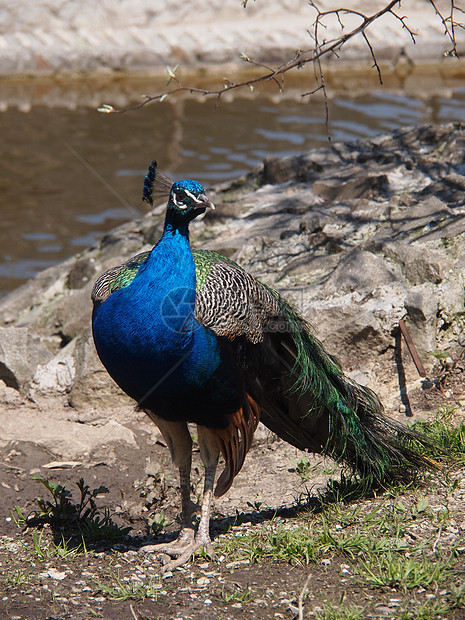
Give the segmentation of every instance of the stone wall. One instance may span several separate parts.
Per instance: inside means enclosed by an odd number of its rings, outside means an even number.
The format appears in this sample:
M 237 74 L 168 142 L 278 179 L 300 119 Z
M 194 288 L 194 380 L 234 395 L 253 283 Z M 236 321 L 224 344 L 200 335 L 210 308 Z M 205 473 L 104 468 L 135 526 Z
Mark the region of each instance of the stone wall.
M 240 63 L 240 53 L 244 52 L 252 58 L 269 62 L 279 62 L 292 56 L 294 50 L 311 48 L 311 40 L 306 30 L 313 22 L 315 11 L 303 0 L 282 0 L 278 2 L 252 1 L 243 9 L 240 0 L 210 0 L 206 2 L 178 0 L 49 0 L 4 0 L 0 4 L 0 75 L 25 74 L 29 75 L 72 74 L 131 71 L 155 72 L 178 63 L 192 68 L 229 63 Z M 428 60 L 439 61 L 448 46 L 443 27 L 430 4 L 424 0 L 408 0 L 399 10 L 408 16 L 411 28 L 419 33 L 414 46 L 409 34 L 393 16 L 385 16 L 370 27 L 368 33 L 381 61 L 395 61 L 401 49 L 415 62 Z M 358 37 L 347 45 L 343 58 L 370 61 L 370 53 L 362 38 Z M 329 40 L 341 31 L 334 19 L 323 35 Z M 366 2 L 352 1 L 346 3 L 351 8 L 367 12 Z M 381 0 L 370 2 L 369 11 L 373 13 L 388 3 Z M 324 2 L 324 9 L 339 7 L 343 2 Z M 345 17 L 345 25 L 349 29 L 358 23 L 353 18 Z M 440 0 L 436 4 L 446 11 L 449 2 Z M 457 35 L 463 39 L 463 33 L 458 30 Z

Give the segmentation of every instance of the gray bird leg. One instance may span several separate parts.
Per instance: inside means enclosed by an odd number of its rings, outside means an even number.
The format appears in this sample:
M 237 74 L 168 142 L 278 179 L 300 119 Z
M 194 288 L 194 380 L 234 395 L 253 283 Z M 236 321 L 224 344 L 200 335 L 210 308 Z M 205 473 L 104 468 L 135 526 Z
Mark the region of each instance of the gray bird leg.
M 219 454 L 219 447 L 214 433 L 205 427 L 198 426 L 198 440 L 201 458 L 205 467 L 205 479 L 201 510 L 201 515 L 197 533 L 194 540 L 184 546 L 182 553 L 177 552 L 172 554 L 173 549 L 163 549 L 163 551 L 169 555 L 178 557 L 167 562 L 163 567 L 162 572 L 168 572 L 186 563 L 196 551 L 202 548 L 208 553 L 212 560 L 216 560 L 216 555 L 213 548 L 209 532 L 211 505 L 215 477 Z
M 212 559 L 216 560 L 216 555 L 213 549 L 209 533 L 211 507 L 214 484 L 219 455 L 219 447 L 216 437 L 213 432 L 207 428 L 202 426 L 198 426 L 198 440 L 201 458 L 205 467 L 205 479 L 201 510 L 201 516 L 195 540 L 199 545 L 204 547 L 205 551 L 209 554 Z
M 186 423 L 166 421 L 150 412 L 151 419 L 157 424 L 169 448 L 173 462 L 179 469 L 181 496 L 181 529 L 177 539 L 173 542 L 153 545 L 146 545 L 140 550 L 146 552 L 164 553 L 175 557 L 183 554 L 185 549 L 194 542 L 194 529 L 192 521 L 193 506 L 190 497 L 190 481 L 192 450 L 192 440 Z

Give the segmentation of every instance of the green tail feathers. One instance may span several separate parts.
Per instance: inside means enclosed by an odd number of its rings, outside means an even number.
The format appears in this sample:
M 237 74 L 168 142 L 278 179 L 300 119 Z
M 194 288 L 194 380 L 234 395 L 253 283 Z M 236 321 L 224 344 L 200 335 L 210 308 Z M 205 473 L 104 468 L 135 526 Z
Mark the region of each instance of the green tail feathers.
M 328 435 L 322 453 L 347 466 L 362 477 L 377 483 L 399 480 L 408 480 L 420 470 L 437 468 L 437 464 L 421 454 L 421 445 L 431 447 L 431 441 L 425 436 L 384 416 L 384 409 L 376 394 L 345 376 L 338 362 L 325 351 L 321 343 L 312 335 L 310 327 L 287 302 L 274 292 L 279 302 L 282 314 L 289 326 L 291 338 L 295 348 L 295 361 L 293 372 L 296 381 L 289 391 L 308 401 L 308 415 L 326 410 L 328 418 Z M 303 417 L 300 422 L 304 427 L 306 422 Z

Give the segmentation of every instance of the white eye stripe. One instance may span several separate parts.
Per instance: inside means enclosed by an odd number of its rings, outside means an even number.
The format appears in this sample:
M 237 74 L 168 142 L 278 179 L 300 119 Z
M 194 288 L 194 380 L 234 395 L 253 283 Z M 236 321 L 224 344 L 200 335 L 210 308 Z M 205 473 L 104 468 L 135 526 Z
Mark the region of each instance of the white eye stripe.
M 194 195 L 190 192 L 188 190 L 184 190 L 185 194 L 191 197 L 194 201 L 198 202 L 198 201 Z
M 176 194 L 173 194 L 173 201 L 176 207 L 177 207 L 182 210 L 187 209 L 187 205 L 181 202 L 181 203 L 178 202 L 176 196 Z
M 187 205 L 186 204 L 182 202 L 178 202 L 175 192 L 173 195 L 173 199 L 174 203 L 178 208 L 182 210 L 187 209 Z M 191 198 L 194 202 L 198 204 L 202 202 L 201 200 L 200 200 L 194 195 L 190 192 L 188 190 L 184 189 L 184 193 Z
M 198 204 L 202 202 L 201 200 L 200 200 L 193 194 L 189 191 L 188 190 L 184 190 L 185 194 L 190 197 L 192 198 L 192 200 Z

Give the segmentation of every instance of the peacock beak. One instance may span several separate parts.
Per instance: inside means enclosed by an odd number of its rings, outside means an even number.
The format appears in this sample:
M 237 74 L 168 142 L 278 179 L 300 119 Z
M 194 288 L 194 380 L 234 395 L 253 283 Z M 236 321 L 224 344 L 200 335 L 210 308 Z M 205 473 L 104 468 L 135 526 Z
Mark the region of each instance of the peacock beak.
M 202 206 L 206 208 L 211 208 L 209 209 L 215 210 L 215 207 L 213 203 L 207 198 L 205 194 L 200 194 L 197 198 L 197 199 L 199 206 Z

